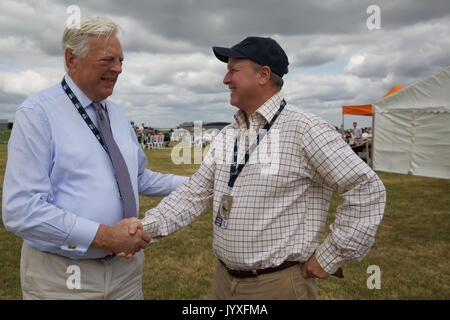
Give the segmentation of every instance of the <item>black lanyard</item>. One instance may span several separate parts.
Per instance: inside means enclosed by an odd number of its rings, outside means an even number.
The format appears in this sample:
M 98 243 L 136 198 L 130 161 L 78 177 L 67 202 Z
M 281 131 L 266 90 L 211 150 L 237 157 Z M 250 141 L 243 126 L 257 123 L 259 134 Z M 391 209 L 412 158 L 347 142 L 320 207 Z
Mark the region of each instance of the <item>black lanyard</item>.
M 63 79 L 61 83 L 63 89 L 78 111 L 83 119 L 90 129 L 101 145 L 106 152 L 109 156 L 110 158 L 110 155 L 104 142 L 98 130 L 95 125 L 90 118 L 86 111 L 81 104 L 73 92 L 68 85 L 64 78 Z M 121 194 L 118 180 L 116 175 L 114 175 L 116 180 L 118 191 L 120 198 L 122 198 Z
M 234 149 L 233 154 L 233 162 L 230 168 L 230 177 L 228 185 L 231 189 L 233 187 L 236 180 L 245 166 L 249 160 L 250 156 L 259 144 L 260 140 L 259 134 L 257 137 L 257 141 L 252 144 L 252 145 L 245 154 L 245 163 L 237 165 L 238 145 L 237 147 L 239 137 L 235 139 Z M 283 110 L 286 104 L 285 100 L 283 99 L 278 110 L 273 117 L 270 122 L 269 122 L 263 127 L 264 133 L 267 133 L 270 129 L 275 121 Z
M 97 139 L 106 152 L 108 152 L 104 142 L 102 139 L 100 134 L 94 123 L 92 121 L 86 111 L 68 85 L 64 78 L 63 79 L 61 83 L 63 89 L 78 111 L 83 119 L 86 123 Z

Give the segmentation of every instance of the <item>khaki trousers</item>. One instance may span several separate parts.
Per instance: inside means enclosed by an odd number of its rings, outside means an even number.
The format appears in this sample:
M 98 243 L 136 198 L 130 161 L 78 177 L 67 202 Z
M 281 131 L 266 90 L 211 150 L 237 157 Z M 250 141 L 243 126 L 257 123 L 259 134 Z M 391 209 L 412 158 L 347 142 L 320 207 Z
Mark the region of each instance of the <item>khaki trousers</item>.
M 22 290 L 24 300 L 39 299 L 94 299 L 98 300 L 107 299 L 143 299 L 142 286 L 142 271 L 144 259 L 144 254 L 142 250 L 131 259 L 127 259 L 115 256 L 101 259 L 74 260 L 50 253 L 42 252 L 29 246 L 24 242 L 22 248 L 20 268 L 20 274 Z
M 310 300 L 317 299 L 317 286 L 316 279 L 312 278 L 304 279 L 301 274 L 301 265 L 298 264 L 277 272 L 259 275 L 257 277 L 243 278 L 239 278 L 231 276 L 223 265 L 218 261 L 216 265 L 213 281 L 211 298 L 215 300 Z

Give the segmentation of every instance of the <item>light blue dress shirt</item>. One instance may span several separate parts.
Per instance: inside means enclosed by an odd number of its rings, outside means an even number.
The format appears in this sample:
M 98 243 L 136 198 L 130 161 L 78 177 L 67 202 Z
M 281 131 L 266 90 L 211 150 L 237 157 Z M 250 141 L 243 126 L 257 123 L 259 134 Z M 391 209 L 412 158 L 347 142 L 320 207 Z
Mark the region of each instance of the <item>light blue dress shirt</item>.
M 53 253 L 75 259 L 98 258 L 108 255 L 106 251 L 90 247 L 100 224 L 113 225 L 123 219 L 123 212 L 113 168 L 109 157 L 63 90 L 60 83 L 28 98 L 17 110 L 14 125 L 8 145 L 8 157 L 4 180 L 2 206 L 3 221 L 6 229 L 23 238 L 28 245 L 39 250 Z M 138 193 L 151 196 L 166 196 L 189 178 L 174 175 L 157 173 L 146 169 L 147 158 L 139 145 L 132 127 L 123 112 L 109 99 L 100 102 L 106 107 L 114 138 L 126 162 L 130 174 L 138 209 L 139 207 Z M 92 100 L 82 92 L 66 73 L 66 81 L 94 123 L 97 124 L 95 112 L 91 106 Z

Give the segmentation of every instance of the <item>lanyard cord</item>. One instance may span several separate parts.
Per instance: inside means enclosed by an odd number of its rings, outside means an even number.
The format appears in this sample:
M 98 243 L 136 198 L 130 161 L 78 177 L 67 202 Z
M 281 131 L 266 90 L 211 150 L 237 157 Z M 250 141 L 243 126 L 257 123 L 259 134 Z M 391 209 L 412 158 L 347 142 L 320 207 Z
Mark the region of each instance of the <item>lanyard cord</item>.
M 105 144 L 98 130 L 95 125 L 90 118 L 86 111 L 68 85 L 64 78 L 63 79 L 61 83 L 63 89 L 69 98 L 80 114 L 83 119 L 106 152 L 108 152 Z
M 259 134 L 257 137 L 257 141 L 253 143 L 249 150 L 245 154 L 245 163 L 237 165 L 238 143 L 238 139 L 239 137 L 235 139 L 235 142 L 233 152 L 233 162 L 230 168 L 230 178 L 228 184 L 229 187 L 232 188 L 236 180 L 245 166 L 249 160 L 250 156 L 259 144 L 260 140 Z M 281 113 L 286 105 L 286 101 L 283 99 L 278 110 L 273 117 L 270 122 L 267 123 L 263 128 L 263 133 L 265 136 L 270 129 L 275 121 Z M 264 138 L 264 136 L 260 139 Z

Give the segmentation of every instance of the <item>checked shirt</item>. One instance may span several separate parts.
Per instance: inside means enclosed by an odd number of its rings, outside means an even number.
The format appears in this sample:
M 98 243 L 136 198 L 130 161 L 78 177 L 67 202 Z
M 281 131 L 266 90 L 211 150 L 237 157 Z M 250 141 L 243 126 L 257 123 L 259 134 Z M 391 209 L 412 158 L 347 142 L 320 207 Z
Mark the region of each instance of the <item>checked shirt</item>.
M 212 225 L 214 229 L 213 248 L 214 254 L 229 267 L 244 270 L 260 269 L 277 266 L 286 260 L 306 261 L 315 251 L 319 264 L 329 273 L 334 273 L 344 260 L 361 260 L 373 244 L 376 231 L 384 213 L 386 195 L 384 185 L 372 169 L 356 155 L 332 126 L 317 116 L 306 113 L 288 104 L 253 153 L 232 188 L 228 186 L 235 139 L 239 135 L 238 163 L 242 163 L 246 149 L 253 144 L 260 129 L 271 120 L 281 103 L 282 97 L 278 92 L 249 117 L 250 128 L 247 129 L 244 113 L 240 110 L 235 114 L 236 122 L 224 128 L 215 139 L 198 171 L 175 191 L 161 201 L 158 206 L 148 211 L 143 221 L 144 228 L 155 241 L 174 232 L 192 222 L 213 203 Z M 214 224 L 223 194 L 230 194 L 233 198 L 232 208 L 225 228 Z M 325 237 L 326 222 L 333 189 L 337 190 L 344 200 L 336 209 L 334 221 L 330 226 L 329 234 Z

